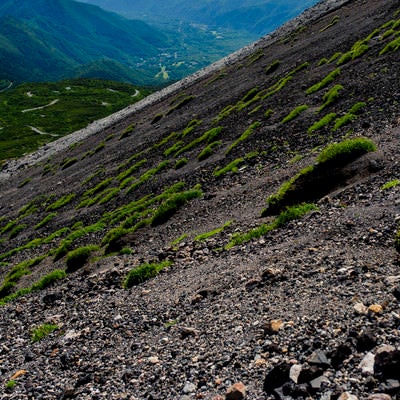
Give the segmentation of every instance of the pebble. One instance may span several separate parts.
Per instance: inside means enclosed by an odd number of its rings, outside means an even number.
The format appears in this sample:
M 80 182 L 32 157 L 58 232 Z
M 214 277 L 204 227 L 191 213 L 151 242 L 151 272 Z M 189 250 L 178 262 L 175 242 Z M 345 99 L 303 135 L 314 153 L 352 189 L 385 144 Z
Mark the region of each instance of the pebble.
M 366 315 L 368 312 L 368 307 L 366 307 L 363 303 L 359 302 L 353 305 L 355 306 L 353 307 L 356 313 Z
M 279 319 L 275 319 L 277 320 L 272 320 L 268 322 L 265 326 L 265 332 L 268 334 L 277 334 L 282 327 L 283 325 L 283 321 Z
M 339 397 L 338 400 L 358 400 L 358 397 L 348 392 L 346 392 L 342 393 Z
M 246 389 L 245 385 L 242 382 L 238 382 L 233 385 L 227 390 L 225 398 L 227 400 L 241 400 L 245 399 L 246 395 Z
M 377 304 L 373 304 L 368 307 L 368 311 L 375 314 L 379 314 L 383 312 L 383 307 L 381 305 Z
M 184 388 L 183 387 L 183 392 L 186 394 L 194 393 L 196 390 L 196 385 L 190 382 L 186 382 Z

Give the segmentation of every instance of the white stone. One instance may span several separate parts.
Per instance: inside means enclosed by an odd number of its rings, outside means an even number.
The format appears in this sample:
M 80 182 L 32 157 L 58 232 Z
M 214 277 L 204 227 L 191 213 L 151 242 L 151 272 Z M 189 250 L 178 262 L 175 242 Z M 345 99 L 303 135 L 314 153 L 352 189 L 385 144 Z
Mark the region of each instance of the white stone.
M 302 369 L 302 365 L 298 364 L 294 364 L 290 369 L 289 375 L 292 380 L 296 383 L 298 383 L 298 379 Z
M 373 353 L 369 352 L 369 354 L 368 352 L 360 363 L 358 367 L 361 369 L 363 374 L 368 375 L 372 375 L 374 374 L 374 370 L 375 356 Z

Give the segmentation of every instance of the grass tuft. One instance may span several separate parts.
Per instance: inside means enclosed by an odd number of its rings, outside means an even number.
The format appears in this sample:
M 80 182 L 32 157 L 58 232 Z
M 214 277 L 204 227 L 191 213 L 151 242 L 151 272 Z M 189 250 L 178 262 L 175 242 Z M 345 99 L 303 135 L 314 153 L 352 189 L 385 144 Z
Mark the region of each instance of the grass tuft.
M 49 335 L 51 333 L 59 328 L 58 325 L 50 324 L 43 324 L 38 327 L 33 329 L 32 331 L 31 338 L 32 342 L 37 342 L 43 339 Z
M 340 74 L 340 69 L 338 68 L 331 72 L 324 78 L 319 82 L 310 87 L 306 90 L 306 94 L 309 95 L 314 93 L 322 89 L 327 86 L 334 81 L 336 77 Z
M 373 152 L 377 150 L 376 146 L 371 140 L 367 138 L 359 137 L 360 138 L 349 139 L 338 143 L 334 143 L 329 145 L 323 150 L 322 150 L 317 159 L 317 162 L 320 164 L 330 162 L 336 163 L 344 161 L 348 161 L 350 158 L 353 159 L 358 157 L 369 152 Z
M 179 209 L 189 201 L 202 195 L 202 191 L 197 188 L 183 192 L 173 194 L 162 203 L 156 211 L 152 218 L 151 223 L 152 226 L 156 226 L 164 223 L 170 219 Z
M 298 116 L 309 108 L 307 105 L 300 105 L 291 111 L 286 117 L 282 119 L 281 123 L 284 124 L 289 122 L 298 117 Z
M 279 228 L 290 221 L 301 218 L 306 214 L 314 210 L 318 209 L 314 204 L 308 203 L 304 203 L 302 204 L 288 207 L 283 211 L 279 214 L 277 218 L 269 224 L 263 224 L 244 233 L 237 233 L 233 235 L 229 243 L 225 247 L 226 250 L 238 245 L 245 243 L 253 239 L 259 238 L 265 235 L 271 231 Z
M 66 261 L 67 268 L 66 271 L 68 273 L 74 272 L 81 268 L 86 264 L 90 257 L 93 252 L 100 248 L 97 246 L 83 246 L 71 251 L 67 254 Z
M 396 187 L 400 185 L 400 179 L 395 179 L 388 182 L 381 186 L 380 190 L 387 190 Z
M 126 277 L 123 283 L 123 288 L 127 289 L 140 284 L 156 276 L 164 269 L 173 264 L 171 261 L 165 261 L 160 263 L 148 263 L 142 264 L 137 267 L 129 272 Z
M 289 180 L 283 183 L 276 193 L 268 197 L 267 201 L 268 207 L 263 211 L 262 216 L 266 216 L 275 211 L 279 212 L 287 206 L 292 204 L 297 201 L 301 202 L 307 200 L 299 200 L 299 195 L 308 200 L 312 196 L 316 196 L 313 192 L 320 193 L 321 190 L 329 190 L 323 186 L 329 187 L 333 183 L 333 177 L 330 178 L 332 182 L 322 182 L 321 179 L 328 171 L 346 164 L 366 153 L 376 151 L 376 145 L 368 138 L 359 138 L 349 139 L 339 143 L 334 143 L 329 145 L 323 149 L 317 158 L 317 164 L 309 166 L 303 169 Z M 304 190 L 304 185 L 308 188 L 306 192 Z M 309 187 L 312 182 L 313 188 Z
M 319 120 L 314 123 L 313 125 L 308 128 L 308 133 L 311 134 L 318 130 L 322 129 L 335 119 L 337 115 L 336 113 L 329 113 Z

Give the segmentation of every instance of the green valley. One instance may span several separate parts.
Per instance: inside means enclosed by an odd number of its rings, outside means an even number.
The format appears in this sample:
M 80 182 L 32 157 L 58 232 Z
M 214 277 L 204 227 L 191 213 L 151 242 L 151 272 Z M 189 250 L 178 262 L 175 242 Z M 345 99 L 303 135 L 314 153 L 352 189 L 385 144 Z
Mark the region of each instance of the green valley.
M 53 83 L 26 83 L 10 89 L 0 92 L 0 162 L 12 158 L 19 157 L 26 153 L 36 150 L 40 146 L 84 127 L 93 121 L 111 114 L 141 99 L 150 93 L 149 89 L 141 88 L 125 83 L 111 81 L 90 79 L 81 79 L 77 80 L 66 80 Z

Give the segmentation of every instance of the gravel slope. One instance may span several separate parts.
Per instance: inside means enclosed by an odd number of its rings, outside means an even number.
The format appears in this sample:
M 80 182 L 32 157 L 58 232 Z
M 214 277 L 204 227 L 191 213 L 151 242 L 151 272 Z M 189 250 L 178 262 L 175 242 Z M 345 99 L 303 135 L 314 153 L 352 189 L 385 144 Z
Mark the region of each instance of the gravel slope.
M 14 238 L 1 234 L 0 254 L 80 221 L 89 227 L 107 212 L 182 180 L 188 188 L 200 182 L 203 196 L 189 202 L 161 226 L 147 226 L 121 238 L 122 247 L 131 247 L 131 253 L 100 257 L 43 290 L 23 296 L 0 307 L 0 399 L 8 399 L 242 399 L 395 399 L 400 397 L 400 287 L 399 256 L 394 247 L 394 236 L 400 222 L 400 185 L 382 190 L 383 185 L 400 177 L 399 51 L 379 55 L 388 38 L 370 38 L 367 52 L 340 66 L 340 76 L 323 90 L 306 96 L 305 91 L 335 68 L 335 63 L 319 64 L 320 60 L 349 49 L 387 21 L 399 18 L 399 2 L 394 0 L 323 1 L 317 10 L 331 10 L 317 16 L 316 9 L 237 56 L 152 99 L 109 120 L 98 122 L 89 135 L 70 137 L 71 142 L 56 142 L 51 159 L 31 166 L 29 160 L 20 165 L 9 163 L 0 186 L 0 208 L 5 219 L 1 224 L 16 218 L 19 209 L 40 194 L 54 193 L 56 198 L 75 192 L 77 198 L 56 212 L 57 216 L 43 229 L 32 229 L 49 213 L 42 209 L 19 220 L 27 226 Z M 199 146 L 186 151 L 188 162 L 182 169 L 168 168 L 132 193 L 102 205 L 76 208 L 86 189 L 82 182 L 102 167 L 101 174 L 93 179 L 93 185 L 122 172 L 117 166 L 142 150 L 149 161 L 136 177 L 162 161 L 168 145 L 153 146 L 173 132 L 181 132 L 193 118 L 204 121 L 193 137 L 200 137 L 224 107 L 234 104 L 255 88 L 267 88 L 306 61 L 309 65 L 289 79 L 286 86 L 266 100 L 262 108 L 233 113 L 220 122 L 224 129 L 220 147 L 206 161 L 198 162 Z M 224 251 L 233 235 L 270 222 L 272 217 L 260 218 L 266 198 L 301 169 L 315 162 L 316 153 L 326 144 L 352 136 L 365 136 L 377 143 L 378 151 L 352 163 L 354 175 L 336 190 L 315 201 L 317 209 L 262 236 Z M 329 86 L 342 84 L 342 96 L 326 112 L 344 116 L 355 103 L 365 101 L 365 111 L 336 132 L 331 125 L 314 134 L 307 132 Z M 121 288 L 127 273 L 143 262 L 172 261 L 158 276 L 130 289 Z M 15 289 L 29 286 L 50 271 L 65 268 L 65 259 L 46 258 L 20 279 Z M 48 251 L 59 242 L 55 241 L 2 258 L 0 276 L 3 280 L 14 265 Z M 214 177 L 215 169 L 246 155 L 237 172 Z M 44 324 L 54 324 L 58 327 L 40 341 L 32 341 L 32 330 Z M 104 231 L 95 231 L 77 240 L 74 246 L 100 243 Z M 310 107 L 294 121 L 284 125 L 281 120 L 302 103 Z M 227 150 L 254 121 L 260 122 L 253 133 L 231 151 Z M 205 241 L 195 240 L 196 235 L 218 228 L 231 220 L 230 226 Z M 168 114 L 179 96 L 193 96 L 189 103 Z M 59 166 L 65 158 L 77 157 L 77 162 L 64 170 Z M 267 74 L 267 68 L 276 60 L 282 61 L 276 72 Z M 105 150 L 83 158 L 104 140 Z M 120 135 L 135 122 L 135 131 L 122 140 Z M 43 174 L 45 162 L 53 167 L 53 173 Z M 264 114 L 268 108 L 275 110 L 271 118 Z M 185 234 L 176 245 L 170 243 Z

